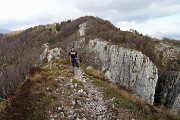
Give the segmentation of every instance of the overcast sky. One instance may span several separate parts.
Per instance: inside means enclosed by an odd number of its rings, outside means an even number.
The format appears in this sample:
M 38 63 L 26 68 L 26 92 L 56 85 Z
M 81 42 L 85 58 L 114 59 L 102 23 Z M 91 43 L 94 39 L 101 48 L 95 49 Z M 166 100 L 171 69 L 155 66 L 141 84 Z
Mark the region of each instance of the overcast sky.
M 89 15 L 96 16 L 108 20 L 118 27 L 122 30 L 128 30 L 132 28 L 135 29 L 141 33 L 146 34 L 157 37 L 161 36 L 165 36 L 167 35 L 175 37 L 180 38 L 180 0 L 0 0 L 0 28 L 3 28 L 11 30 L 25 29 L 29 27 L 41 24 L 46 24 L 55 22 L 59 22 L 64 20 L 73 19 L 73 20 L 82 16 Z

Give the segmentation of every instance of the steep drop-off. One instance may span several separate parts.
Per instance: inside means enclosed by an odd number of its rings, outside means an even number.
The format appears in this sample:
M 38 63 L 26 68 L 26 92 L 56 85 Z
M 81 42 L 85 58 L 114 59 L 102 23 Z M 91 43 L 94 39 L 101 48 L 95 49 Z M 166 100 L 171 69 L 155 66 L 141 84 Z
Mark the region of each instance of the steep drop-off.
M 80 48 L 82 53 L 79 54 L 84 55 L 82 51 L 86 51 L 86 56 L 79 56 L 81 57 L 85 57 L 83 62 L 88 63 L 88 65 L 92 65 L 93 67 L 97 67 L 103 71 L 108 79 L 112 82 L 127 87 L 128 89 L 133 91 L 133 93 L 139 96 L 145 101 L 151 104 L 153 104 L 155 91 L 156 81 L 157 83 L 158 74 L 156 66 L 149 60 L 149 58 L 144 55 L 140 52 L 133 50 L 120 47 L 116 45 L 112 45 L 108 42 L 104 41 L 101 41 L 97 39 L 86 42 L 84 38 L 78 42 L 77 41 L 75 45 L 80 51 Z

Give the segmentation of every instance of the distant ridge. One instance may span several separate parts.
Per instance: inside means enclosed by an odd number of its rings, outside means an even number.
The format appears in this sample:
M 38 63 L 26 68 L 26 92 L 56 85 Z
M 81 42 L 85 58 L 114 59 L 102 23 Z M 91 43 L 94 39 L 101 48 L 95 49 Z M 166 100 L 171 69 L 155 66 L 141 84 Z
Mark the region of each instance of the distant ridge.
M 171 39 L 180 40 L 180 35 L 177 33 L 163 33 L 160 32 L 156 33 L 150 36 L 155 37 L 159 39 L 164 39 L 162 38 L 166 37 Z
M 11 32 L 10 30 L 6 29 L 0 28 L 0 34 L 5 34 Z

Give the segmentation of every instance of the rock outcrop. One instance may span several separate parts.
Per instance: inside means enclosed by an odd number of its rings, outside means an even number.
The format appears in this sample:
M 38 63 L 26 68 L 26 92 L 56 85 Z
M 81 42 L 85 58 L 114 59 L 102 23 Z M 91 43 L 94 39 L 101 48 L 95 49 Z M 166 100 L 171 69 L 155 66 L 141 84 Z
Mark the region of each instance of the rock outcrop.
M 86 34 L 85 31 L 86 33 L 86 28 L 87 22 L 84 23 L 79 25 L 79 30 L 80 36 L 82 36 Z
M 180 93 L 179 93 L 177 98 L 176 98 L 174 103 L 172 107 L 173 110 L 177 112 L 179 112 L 180 110 Z
M 49 50 L 49 52 L 47 56 L 48 61 L 50 68 L 51 68 L 53 60 L 53 59 L 57 59 L 57 61 L 60 57 L 60 49 L 56 47 L 56 48 Z
M 49 49 L 49 47 L 47 43 L 46 43 L 42 46 L 41 50 L 42 52 L 40 56 L 40 61 L 39 59 L 40 62 L 40 66 L 42 64 L 44 60 L 47 56 Z
M 46 58 L 47 58 L 50 68 L 51 66 L 54 58 L 55 59 L 59 59 L 60 57 L 60 49 L 58 48 L 57 47 L 50 50 L 49 51 L 49 47 L 47 43 L 43 45 L 42 48 L 42 54 L 40 56 L 40 63 L 41 65 Z
M 169 107 L 170 108 L 177 109 L 175 110 L 180 110 L 180 96 L 179 98 L 180 90 L 180 73 L 178 72 L 167 72 L 165 73 L 160 73 L 159 76 L 156 88 L 156 91 L 155 100 L 157 104 Z
M 112 45 L 108 42 L 97 39 L 86 41 L 85 39 L 81 39 L 78 43 L 77 41 L 75 46 L 80 47 L 79 50 L 81 55 L 85 55 L 81 58 L 85 57 L 84 60 L 87 64 L 100 68 L 105 74 L 106 76 L 111 82 L 120 84 L 121 85 L 126 87 L 131 90 L 137 95 L 141 97 L 142 99 L 148 103 L 153 104 L 154 100 L 155 88 L 158 77 L 158 74 L 156 66 L 149 60 L 150 59 L 141 53 L 141 52 L 120 47 L 116 45 Z M 87 52 L 89 52 L 88 56 L 87 56 Z
M 161 101 L 164 106 L 169 106 L 174 109 L 179 109 L 179 98 L 178 96 L 179 92 L 178 88 L 176 84 L 179 78 L 179 77 L 172 75 L 173 76 L 170 81 L 164 82 L 162 83 L 161 76 L 159 77 L 159 81 L 157 86 L 155 90 L 155 88 L 158 77 L 157 69 L 155 65 L 149 60 L 149 58 L 144 55 L 140 52 L 133 50 L 128 49 L 121 47 L 116 46 L 118 45 L 113 45 L 109 42 L 100 39 L 100 38 L 88 41 L 83 38 L 78 42 L 76 44 L 77 48 L 79 46 L 82 48 L 77 51 L 80 51 L 81 58 L 80 59 L 84 62 L 89 65 L 93 65 L 93 67 L 101 69 L 105 74 L 106 78 L 107 78 L 112 82 L 125 86 L 139 96 L 148 103 L 153 104 L 155 91 L 156 89 L 156 101 L 162 97 Z M 171 43 L 165 42 L 161 42 L 158 44 L 156 44 L 156 52 L 160 55 L 158 59 L 162 62 L 162 66 L 164 70 L 172 70 L 179 71 L 179 55 L 180 51 L 178 46 Z M 86 27 L 88 23 L 87 21 L 79 26 L 80 37 L 81 36 L 86 34 Z M 167 87 L 166 83 L 171 85 L 171 89 Z M 164 85 L 162 86 L 164 87 L 159 87 L 159 83 Z M 168 95 L 167 91 L 171 92 Z M 157 88 L 161 89 L 159 92 Z M 176 82 L 173 80 L 176 79 Z

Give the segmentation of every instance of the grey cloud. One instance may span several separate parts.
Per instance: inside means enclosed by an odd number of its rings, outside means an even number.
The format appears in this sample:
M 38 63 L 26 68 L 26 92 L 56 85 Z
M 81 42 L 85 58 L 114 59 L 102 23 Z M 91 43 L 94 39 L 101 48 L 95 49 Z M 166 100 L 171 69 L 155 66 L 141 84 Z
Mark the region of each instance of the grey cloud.
M 37 25 L 40 24 L 44 24 L 51 23 L 51 22 L 53 18 L 53 16 L 45 14 L 46 15 L 42 15 L 35 17 L 30 17 L 27 19 L 23 20 L 13 19 L 7 20 L 4 22 L 0 22 L 0 28 L 4 28 L 12 30 L 12 29 L 21 28 L 21 27 L 26 26 L 37 24 Z
M 115 24 L 119 21 L 129 21 L 141 22 L 150 19 L 168 16 L 173 14 L 180 13 L 180 1 L 178 0 L 125 0 L 73 0 L 63 1 L 55 0 L 55 4 L 58 5 L 53 7 L 57 8 L 54 10 L 48 9 L 46 13 L 41 14 L 40 16 L 34 17 L 30 17 L 26 20 L 11 20 L 4 22 L 0 21 L 0 27 L 3 28 L 12 29 L 19 26 L 19 27 L 36 24 L 45 24 L 70 19 L 74 19 L 83 16 L 87 15 L 91 15 L 100 17 L 104 19 L 110 20 L 113 24 Z
M 155 36 L 157 38 L 161 39 L 165 37 L 173 39 L 180 40 L 180 34 L 178 33 L 163 33 L 159 32 L 152 35 L 154 37 Z
M 158 0 L 160 1 L 154 0 L 135 0 L 137 1 L 128 0 L 124 1 L 120 0 L 79 0 L 77 1 L 79 2 L 75 3 L 75 6 L 82 11 L 105 18 L 108 16 L 109 20 L 115 21 L 119 20 L 138 21 L 146 20 L 151 18 L 155 18 L 167 16 L 173 14 L 180 12 L 180 1 L 178 0 L 170 0 L 172 1 L 166 0 Z

